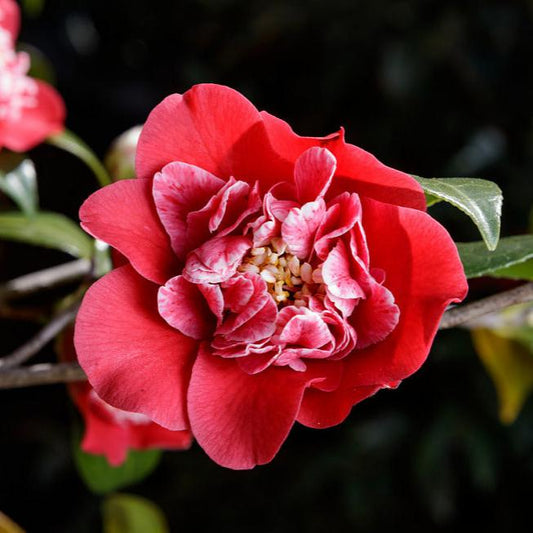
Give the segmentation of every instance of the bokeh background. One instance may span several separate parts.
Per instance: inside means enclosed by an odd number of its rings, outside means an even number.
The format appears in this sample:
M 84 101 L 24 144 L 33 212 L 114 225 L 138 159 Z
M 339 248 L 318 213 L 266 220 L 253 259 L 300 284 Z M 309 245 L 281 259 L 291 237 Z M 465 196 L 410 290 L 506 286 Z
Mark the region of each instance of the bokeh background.
M 169 92 L 182 92 L 199 81 L 227 84 L 243 93 L 259 107 L 288 121 L 300 135 L 325 135 L 345 126 L 347 140 L 370 151 L 391 166 L 425 177 L 470 176 L 495 180 L 504 191 L 503 235 L 526 233 L 533 192 L 533 2 L 514 0 L 457 1 L 325 0 L 215 0 L 137 1 L 27 0 L 20 40 L 41 50 L 49 60 L 68 109 L 67 125 L 102 156 L 116 135 L 144 120 L 151 109 Z M 320 432 L 296 426 L 272 464 L 247 472 L 232 472 L 214 465 L 196 445 L 186 453 L 166 453 L 156 473 L 128 491 L 147 497 L 163 508 L 172 531 L 217 530 L 239 532 L 334 531 L 455 531 L 465 527 L 488 531 L 523 531 L 530 524 L 533 480 L 533 401 L 529 401 L 514 424 L 501 426 L 494 387 L 474 352 L 468 331 L 441 332 L 426 365 L 396 390 L 385 391 L 357 406 L 343 425 Z M 71 456 L 72 428 L 77 416 L 62 385 L 0 392 L 0 508 L 27 530 L 52 533 L 101 531 L 100 497 L 93 495 L 78 478 Z M 76 217 L 80 203 L 96 186 L 83 164 L 47 145 L 31 151 L 38 171 L 41 207 Z M 68 260 L 66 255 L 20 244 L 0 243 L 0 276 L 2 280 Z M 2 353 L 8 353 L 38 329 L 38 323 L 11 319 L 1 321 Z M 432 211 L 459 240 L 479 239 L 469 219 L 440 204 Z M 500 290 L 503 286 L 483 279 L 472 286 L 472 297 Z M 51 305 L 57 295 L 48 293 L 27 303 L 41 310 Z M 51 360 L 54 351 L 50 347 L 36 360 Z

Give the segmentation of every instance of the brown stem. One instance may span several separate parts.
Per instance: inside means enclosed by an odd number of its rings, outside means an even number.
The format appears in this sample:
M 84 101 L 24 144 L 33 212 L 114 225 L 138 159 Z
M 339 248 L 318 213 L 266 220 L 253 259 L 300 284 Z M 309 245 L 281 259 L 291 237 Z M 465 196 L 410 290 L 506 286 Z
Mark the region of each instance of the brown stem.
M 448 329 L 466 323 L 486 314 L 517 304 L 533 301 L 533 283 L 528 283 L 513 289 L 467 304 L 450 309 L 444 314 L 440 324 L 439 329 Z
M 38 341 L 45 344 L 73 319 L 77 310 L 77 304 L 59 315 L 31 341 L 9 356 L 0 360 L 2 362 L 7 360 L 14 362 L 0 368 L 0 389 L 4 389 L 65 382 L 81 381 L 86 379 L 85 373 L 77 363 L 42 364 L 16 368 L 10 368 L 32 356 Z M 443 316 L 439 329 L 448 329 L 467 322 L 486 314 L 513 305 L 533 301 L 533 283 L 528 283 L 517 288 L 494 295 L 472 303 L 450 309 Z M 46 335 L 43 334 L 44 330 L 49 327 L 55 322 L 56 333 L 51 336 L 52 328 L 48 329 Z M 26 355 L 18 355 L 14 357 L 17 353 Z M 32 349 L 28 349 L 31 343 Z
M 70 382 L 86 380 L 85 374 L 81 368 L 77 363 L 59 363 L 57 364 L 41 364 L 11 369 L 0 372 L 0 389 L 7 389 L 24 387 L 38 385 Z
M 7 356 L 0 358 L 0 372 L 10 368 L 16 367 L 29 359 L 37 353 L 61 331 L 75 318 L 79 306 L 79 302 L 77 302 L 59 313 L 31 339 L 26 343 Z
M 48 289 L 68 283 L 77 280 L 90 273 L 92 268 L 92 262 L 88 259 L 81 259 L 73 261 L 22 276 L 9 281 L 0 286 L 0 301 L 6 301 L 26 296 L 44 289 Z

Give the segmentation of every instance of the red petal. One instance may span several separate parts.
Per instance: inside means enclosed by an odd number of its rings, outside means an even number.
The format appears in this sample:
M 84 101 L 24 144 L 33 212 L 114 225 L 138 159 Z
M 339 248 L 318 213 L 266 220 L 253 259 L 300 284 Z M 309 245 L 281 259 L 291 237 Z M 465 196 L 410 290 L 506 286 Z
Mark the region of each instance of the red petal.
M 353 145 L 345 143 L 343 129 L 338 133 L 322 138 L 310 137 L 301 137 L 294 133 L 287 123 L 265 112 L 261 112 L 262 118 L 267 131 L 269 140 L 273 148 L 281 158 L 287 161 L 295 161 L 307 149 L 314 146 L 326 147 L 334 156 L 337 160 L 337 169 L 330 192 L 330 197 L 345 191 L 358 193 L 385 202 L 425 210 L 426 206 L 424 193 L 416 181 L 409 175 L 386 166 L 381 163 L 371 154 Z
M 366 386 L 368 387 L 346 388 L 341 387 L 335 391 L 331 392 L 323 392 L 314 388 L 310 388 L 306 390 L 297 419 L 298 422 L 308 427 L 318 429 L 322 429 L 336 425 L 342 422 L 348 415 L 354 405 L 366 398 L 374 394 L 381 388 L 378 386 Z
M 168 281 L 164 286 L 159 289 L 158 296 L 158 303 L 159 313 L 169 325 L 177 329 L 183 334 L 198 340 L 206 339 L 211 336 L 216 324 L 214 317 L 207 302 L 200 291 L 197 285 L 188 282 L 182 276 L 178 276 Z
M 385 286 L 391 291 L 400 310 L 398 325 L 387 338 L 345 359 L 349 382 L 354 386 L 381 385 L 403 379 L 417 370 L 425 360 L 429 352 L 442 315 L 448 303 L 461 301 L 467 293 L 467 284 L 457 250 L 447 231 L 425 212 L 392 206 L 369 200 L 363 202 L 363 225 L 367 236 L 372 266 L 382 269 L 386 272 Z M 356 321 L 352 324 L 358 329 Z
M 246 374 L 234 360 L 226 360 L 213 355 L 203 346 L 194 365 L 188 395 L 189 415 L 193 433 L 199 444 L 214 461 L 223 466 L 235 469 L 249 469 L 272 460 L 290 431 L 300 407 L 301 398 L 305 389 L 309 384 L 322 378 L 319 372 L 296 372 L 282 368 L 269 369 L 254 375 Z
M 170 237 L 173 249 L 179 258 L 183 260 L 185 255 L 190 249 L 187 245 L 187 230 L 188 226 L 187 215 L 192 212 L 203 208 L 216 192 L 224 186 L 224 181 L 198 167 L 183 163 L 175 162 L 167 165 L 155 175 L 153 185 L 153 195 L 157 211 L 160 219 Z
M 5 120 L 0 127 L 0 147 L 4 146 L 11 150 L 19 152 L 27 151 L 43 141 L 49 136 L 60 132 L 64 129 L 65 107 L 62 99 L 55 89 L 40 80 L 34 80 L 38 88 L 36 95 L 37 102 L 35 107 L 26 107 L 21 110 L 21 116 L 16 120 Z
M 20 21 L 20 12 L 17 3 L 13 0 L 0 0 L 0 28 L 7 30 L 10 35 L 13 42 L 15 41 L 19 31 Z
M 215 175 L 224 178 L 234 175 L 235 147 L 246 133 L 256 124 L 260 123 L 260 116 L 257 110 L 249 101 L 236 91 L 227 87 L 208 84 L 195 86 L 183 95 L 175 94 L 168 97 L 151 112 L 143 129 L 137 149 L 136 169 L 138 177 L 150 178 L 168 163 L 175 161 L 180 161 L 198 166 Z
M 331 183 L 336 167 L 336 161 L 333 155 L 326 149 L 315 147 L 307 150 L 298 158 L 295 164 L 294 178 L 296 186 L 298 200 L 303 204 L 307 202 L 311 202 L 323 197 L 326 193 Z
M 92 285 L 86 294 L 76 320 L 75 345 L 79 360 L 97 394 L 112 406 L 128 411 L 144 414 L 159 424 L 170 429 L 180 430 L 188 428 L 185 399 L 191 364 L 197 348 L 196 342 L 167 325 L 157 312 L 157 287 L 140 276 L 128 265 L 111 272 Z
M 246 237 L 231 235 L 232 236 L 216 237 L 208 241 L 191 253 L 189 255 L 183 272 L 184 278 L 193 283 L 219 283 L 228 280 L 236 271 L 244 256 L 251 246 L 250 240 Z
M 80 217 L 83 228 L 92 235 L 106 242 L 118 250 L 128 258 L 135 269 L 144 277 L 159 284 L 163 284 L 178 272 L 178 263 L 170 245 L 169 239 L 158 217 L 152 197 L 152 180 L 137 180 L 122 180 L 98 190 L 85 201 L 80 210 Z
M 302 260 L 307 260 L 312 250 L 313 243 L 317 230 L 324 218 L 326 211 L 325 202 L 321 199 L 316 201 L 307 203 L 300 208 L 291 208 L 281 226 L 281 232 L 283 240 L 287 243 L 289 251 Z

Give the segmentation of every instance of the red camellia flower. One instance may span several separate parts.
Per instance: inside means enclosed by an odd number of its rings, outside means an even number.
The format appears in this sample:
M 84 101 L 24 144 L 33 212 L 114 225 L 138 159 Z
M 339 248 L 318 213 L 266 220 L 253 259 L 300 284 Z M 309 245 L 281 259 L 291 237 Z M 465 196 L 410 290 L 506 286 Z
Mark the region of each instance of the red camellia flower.
M 108 274 L 89 288 L 77 318 L 75 341 L 79 360 L 99 396 L 115 407 L 144 414 L 162 426 L 176 430 L 190 429 L 200 445 L 219 464 L 239 470 L 272 460 L 295 421 L 312 428 L 324 428 L 342 422 L 355 404 L 382 388 L 394 387 L 419 368 L 427 356 L 444 308 L 466 296 L 466 282 L 455 246 L 446 231 L 425 212 L 425 197 L 419 185 L 408 175 L 384 166 L 368 153 L 344 141 L 343 131 L 322 138 L 298 137 L 285 122 L 257 109 L 237 91 L 216 85 L 198 85 L 183 95 L 171 95 L 153 110 L 141 134 L 137 152 L 137 179 L 117 182 L 91 195 L 80 211 L 83 228 L 119 250 L 130 262 Z
M 179 450 L 185 449 L 190 447 L 192 440 L 191 431 L 172 431 L 162 427 L 155 423 L 143 414 L 129 412 L 113 407 L 100 398 L 86 381 L 68 384 L 70 395 L 80 411 L 85 421 L 85 430 L 81 444 L 82 450 L 91 454 L 104 455 L 112 466 L 118 466 L 124 462 L 130 449 L 139 450 L 155 449 L 159 448 Z M 69 361 L 76 360 L 73 342 L 73 331 L 68 330 L 61 336 L 60 351 L 63 359 Z
M 5 147 L 14 151 L 24 151 L 33 147 L 52 134 L 59 133 L 64 128 L 65 110 L 62 99 L 54 89 L 44 82 L 28 77 L 27 73 L 30 66 L 30 60 L 29 55 L 23 52 L 17 53 L 13 47 L 19 27 L 19 11 L 15 0 L 0 0 L 0 148 Z

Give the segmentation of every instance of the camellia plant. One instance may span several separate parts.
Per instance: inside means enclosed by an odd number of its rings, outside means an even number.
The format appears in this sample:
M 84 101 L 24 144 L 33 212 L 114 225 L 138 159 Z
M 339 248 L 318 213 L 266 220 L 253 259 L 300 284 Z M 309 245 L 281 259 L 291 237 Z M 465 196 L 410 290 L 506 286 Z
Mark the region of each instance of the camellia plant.
M 51 286 L 81 280 L 77 291 L 58 303 L 56 314 L 30 342 L 0 359 L 0 388 L 67 382 L 70 393 L 86 424 L 76 449 L 76 461 L 84 479 L 96 492 L 106 492 L 138 480 L 156 465 L 159 449 L 187 449 L 194 440 L 219 466 L 246 470 L 272 461 L 295 423 L 320 430 L 342 423 L 355 405 L 384 389 L 394 389 L 424 364 L 438 330 L 461 325 L 487 327 L 480 317 L 522 303 L 533 300 L 533 268 L 533 238 L 529 235 L 499 238 L 502 194 L 493 182 L 467 178 L 424 179 L 392 169 L 361 148 L 346 142 L 344 129 L 323 137 L 300 137 L 284 121 L 256 108 L 246 97 L 231 88 L 213 84 L 196 85 L 182 94 L 171 94 L 152 110 L 144 125 L 122 136 L 106 159 L 107 169 L 81 140 L 64 129 L 65 112 L 61 97 L 48 85 L 27 75 L 31 57 L 14 49 L 20 16 L 13 0 L 0 0 L 0 146 L 13 157 L 0 159 L 0 188 L 19 208 L 0 212 L 0 238 L 60 249 L 77 257 L 77 261 L 12 280 L 3 286 L 0 296 L 6 302 Z M 100 187 L 80 208 L 81 227 L 61 214 L 38 210 L 35 167 L 24 153 L 44 141 L 80 157 L 92 169 Z M 478 227 L 483 241 L 455 244 L 445 228 L 432 217 L 427 208 L 444 201 L 462 210 Z M 467 278 L 490 276 L 516 280 L 516 287 L 479 301 L 460 305 L 467 295 Z M 37 366 L 24 364 L 56 336 L 59 361 Z M 486 332 L 474 334 L 481 356 L 487 354 Z M 514 420 L 524 396 L 504 418 Z

